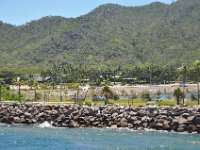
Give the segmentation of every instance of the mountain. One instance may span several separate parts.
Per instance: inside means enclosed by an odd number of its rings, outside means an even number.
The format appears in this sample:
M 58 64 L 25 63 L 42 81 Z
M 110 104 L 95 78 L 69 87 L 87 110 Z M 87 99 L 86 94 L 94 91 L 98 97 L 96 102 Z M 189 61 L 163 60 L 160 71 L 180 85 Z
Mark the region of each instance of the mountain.
M 148 5 L 137 7 L 126 7 L 114 4 L 107 4 L 99 7 L 87 14 L 77 18 L 66 18 L 58 16 L 49 16 L 18 26 L 13 25 L 0 22 L 0 54 L 1 52 L 0 67 L 6 67 L 35 68 L 43 69 L 56 63 L 65 62 L 69 62 L 75 64 L 85 64 L 89 66 L 109 66 L 120 65 L 128 67 L 148 63 L 152 63 L 160 65 L 178 65 L 184 62 L 191 63 L 196 59 L 200 59 L 200 0 L 179 0 L 169 5 L 157 2 L 152 3 Z

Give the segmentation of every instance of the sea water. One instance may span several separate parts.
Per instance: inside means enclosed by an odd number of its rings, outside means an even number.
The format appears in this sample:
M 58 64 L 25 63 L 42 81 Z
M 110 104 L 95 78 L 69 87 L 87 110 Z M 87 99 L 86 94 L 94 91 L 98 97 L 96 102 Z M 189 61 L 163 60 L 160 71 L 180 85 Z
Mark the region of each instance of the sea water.
M 110 129 L 106 128 L 102 129 L 92 128 L 72 129 L 66 128 L 41 128 L 38 126 L 22 126 L 4 125 L 0 124 L 0 150 L 171 150 L 200 150 L 200 135 L 196 134 L 181 134 L 177 133 L 150 131 L 152 132 L 141 131 L 143 132 L 124 129 Z

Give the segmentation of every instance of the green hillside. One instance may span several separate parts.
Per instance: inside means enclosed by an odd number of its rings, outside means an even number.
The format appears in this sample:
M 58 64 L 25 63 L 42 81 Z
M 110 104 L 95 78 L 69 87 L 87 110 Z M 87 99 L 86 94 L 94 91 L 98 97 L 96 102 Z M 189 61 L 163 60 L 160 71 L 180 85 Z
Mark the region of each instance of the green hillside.
M 118 5 L 110 4 L 103 5 L 97 8 L 88 14 L 77 18 L 71 18 L 69 19 L 57 16 L 50 16 L 42 18 L 20 26 L 14 26 L 0 22 L 0 51 L 1 55 L 0 64 L 1 67 L 39 68 L 41 70 L 56 63 L 67 62 L 78 64 L 85 64 L 89 66 L 102 66 L 106 65 L 111 66 L 120 65 L 128 67 L 147 63 L 152 63 L 160 65 L 178 65 L 183 62 L 190 63 L 196 59 L 200 59 L 200 0 L 179 0 L 176 2 L 168 5 L 157 2 L 147 5 L 139 7 L 126 7 Z

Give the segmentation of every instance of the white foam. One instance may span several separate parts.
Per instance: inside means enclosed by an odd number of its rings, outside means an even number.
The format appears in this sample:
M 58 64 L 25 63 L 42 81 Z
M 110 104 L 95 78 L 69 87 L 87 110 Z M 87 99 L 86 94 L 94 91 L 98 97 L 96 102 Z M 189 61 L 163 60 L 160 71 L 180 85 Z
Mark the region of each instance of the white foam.
M 40 124 L 39 125 L 40 128 L 53 128 L 52 123 L 50 123 L 47 121 L 44 122 Z

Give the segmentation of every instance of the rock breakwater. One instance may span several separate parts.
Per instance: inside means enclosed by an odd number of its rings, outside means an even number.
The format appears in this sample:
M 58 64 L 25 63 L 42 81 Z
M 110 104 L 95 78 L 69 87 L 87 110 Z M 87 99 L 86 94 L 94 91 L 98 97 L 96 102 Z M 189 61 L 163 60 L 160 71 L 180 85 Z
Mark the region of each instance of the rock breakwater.
M 29 104 L 20 104 L 14 103 L 10 104 L 6 103 L 0 103 L 0 122 L 10 124 L 33 124 L 42 123 L 46 121 L 51 122 L 53 126 L 60 127 L 78 128 L 81 127 L 110 127 L 114 128 L 121 127 L 137 130 L 151 129 L 172 131 L 181 132 L 187 132 L 191 133 L 193 132 L 200 133 L 200 107 L 159 107 L 147 106 L 143 107 L 121 106 L 108 106 L 104 107 L 96 106 L 88 107 L 90 106 L 67 105 Z

